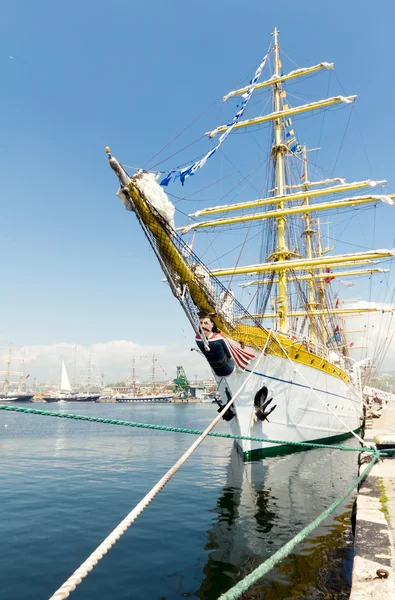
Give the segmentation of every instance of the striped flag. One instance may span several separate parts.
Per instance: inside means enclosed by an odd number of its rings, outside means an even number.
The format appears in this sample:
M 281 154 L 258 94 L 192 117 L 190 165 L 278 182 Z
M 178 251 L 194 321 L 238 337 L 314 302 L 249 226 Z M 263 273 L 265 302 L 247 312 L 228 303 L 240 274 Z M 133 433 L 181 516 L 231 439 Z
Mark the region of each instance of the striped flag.
M 256 356 L 250 353 L 236 345 L 232 340 L 223 336 L 226 343 L 228 347 L 234 361 L 238 367 L 244 370 L 252 359 Z
M 225 342 L 228 348 L 234 362 L 239 368 L 244 370 L 247 366 L 251 360 L 255 358 L 255 355 L 249 352 L 242 348 L 234 341 L 227 337 L 223 334 L 219 332 L 212 333 L 207 339 L 209 343 L 217 341 L 221 339 Z M 197 340 L 201 340 L 200 334 L 197 334 L 195 338 Z

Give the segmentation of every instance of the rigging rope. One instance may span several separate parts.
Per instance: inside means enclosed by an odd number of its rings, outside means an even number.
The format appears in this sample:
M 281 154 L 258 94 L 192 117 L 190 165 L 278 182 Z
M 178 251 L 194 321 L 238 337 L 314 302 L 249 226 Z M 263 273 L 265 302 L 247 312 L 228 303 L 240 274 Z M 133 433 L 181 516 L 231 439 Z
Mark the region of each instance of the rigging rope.
M 353 112 L 352 107 L 349 114 L 348 120 L 346 126 L 341 143 L 339 149 L 334 165 L 332 171 L 331 177 L 333 177 L 337 164 L 339 158 L 342 150 L 343 146 L 347 133 L 350 122 Z
M 213 106 L 217 103 L 220 98 L 221 97 L 217 97 L 214 102 L 204 109 L 202 113 L 201 113 L 186 126 L 167 143 L 155 154 L 145 163 L 144 167 L 160 154 L 174 141 L 202 116 Z M 155 164 L 151 169 L 160 164 L 164 162 L 169 157 L 165 157 L 167 158 L 162 160 Z M 180 152 L 186 148 L 184 148 L 175 153 L 176 154 Z M 206 136 L 201 136 L 204 137 Z M 198 138 L 201 139 L 203 138 Z

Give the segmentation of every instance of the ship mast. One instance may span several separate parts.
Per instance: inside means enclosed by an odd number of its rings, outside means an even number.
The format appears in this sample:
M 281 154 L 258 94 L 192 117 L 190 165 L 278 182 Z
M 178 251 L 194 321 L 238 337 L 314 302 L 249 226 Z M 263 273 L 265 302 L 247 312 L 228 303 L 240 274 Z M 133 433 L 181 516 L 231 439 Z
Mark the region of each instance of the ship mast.
M 275 186 L 280 197 L 284 195 L 284 146 L 282 138 L 282 127 L 281 118 L 275 119 L 275 144 L 272 151 L 275 168 Z M 279 330 L 286 333 L 287 325 L 287 279 L 286 270 L 278 271 L 278 294 L 276 310 Z M 277 246 L 276 251 L 273 256 L 276 261 L 282 261 L 286 259 L 287 255 L 287 251 L 285 233 L 285 217 L 282 215 L 276 218 L 277 224 Z M 274 38 L 274 76 L 280 77 L 281 62 L 279 57 L 278 32 L 276 27 L 273 34 Z M 280 104 L 280 84 L 276 83 L 273 90 L 274 102 L 274 112 L 279 113 L 281 109 Z M 279 209 L 283 209 L 285 205 L 281 201 L 277 203 Z
M 324 300 L 325 298 L 324 283 L 324 279 L 321 277 L 318 284 L 318 297 L 319 301 L 317 306 L 322 309 L 325 304 Z M 322 246 L 321 226 L 319 218 L 317 221 L 317 254 L 320 258 L 324 254 Z M 322 277 L 323 271 L 322 269 L 318 272 Z M 362 271 L 363 273 L 367 271 Z M 353 274 L 356 272 L 352 273 Z
M 133 393 L 133 397 L 135 398 L 137 397 L 136 376 L 136 359 L 146 359 L 147 357 L 146 355 L 142 355 L 138 356 L 134 355 L 132 357 L 132 364 L 131 366 L 132 370 L 131 381 Z
M 150 209 L 136 182 L 128 177 L 107 149 L 111 164 L 126 190 L 124 200 L 126 208 L 135 210 L 165 271 L 174 283 L 173 294 L 180 298 L 172 273 L 175 274 L 197 308 L 215 314 L 220 330 L 247 344 L 252 344 L 252 335 L 258 348 L 264 343 L 264 333 L 258 324 L 244 325 L 243 320 L 273 319 L 277 331 L 288 336 L 288 318 L 307 317 L 310 323 L 309 337 L 316 345 L 316 350 L 326 356 L 329 344 L 338 344 L 339 316 L 358 314 L 380 310 L 372 307 L 347 309 L 332 307 L 330 292 L 326 301 L 327 279 L 385 272 L 381 268 L 335 271 L 342 267 L 372 265 L 382 260 L 395 258 L 395 248 L 370 250 L 344 254 L 325 256 L 327 250 L 322 250 L 319 235 L 319 226 L 312 228 L 312 213 L 337 210 L 381 203 L 395 206 L 395 194 L 387 194 L 381 190 L 373 194 L 372 188 L 382 187 L 387 181 L 366 180 L 347 183 L 344 179 L 332 178 L 315 181 L 308 181 L 306 147 L 303 159 L 305 180 L 297 185 L 291 181 L 285 181 L 288 153 L 300 160 L 301 145 L 294 143 L 297 138 L 286 139 L 295 132 L 288 129 L 292 122 L 290 117 L 339 105 L 351 105 L 357 97 L 340 95 L 292 107 L 282 101 L 286 91 L 282 89 L 284 81 L 302 77 L 323 69 L 333 69 L 333 63 L 322 62 L 312 67 L 295 69 L 283 76 L 278 42 L 279 30 L 275 28 L 273 34 L 274 73 L 268 80 L 258 83 L 254 76 L 248 87 L 228 92 L 223 101 L 238 95 L 249 98 L 256 88 L 272 87 L 273 108 L 271 113 L 241 120 L 245 105 L 236 114 L 232 122 L 222 124 L 205 134 L 211 139 L 221 134 L 273 122 L 273 139 L 271 155 L 273 162 L 273 187 L 266 196 L 228 204 L 207 207 L 188 215 L 193 221 L 175 230 L 184 234 L 192 230 L 231 227 L 272 220 L 276 240 L 265 262 L 243 265 L 238 263 L 224 268 L 206 269 L 204 278 L 196 275 L 178 247 L 166 232 L 154 213 Z M 266 312 L 266 302 L 262 314 L 252 315 L 240 305 L 233 307 L 231 316 L 226 313 L 217 297 L 217 292 L 222 291 L 216 279 L 263 274 L 263 278 L 245 285 L 270 285 L 266 297 L 270 297 L 272 284 L 276 286 L 276 296 L 273 312 Z M 296 232 L 292 229 L 289 236 L 286 230 L 296 216 L 303 216 L 305 223 L 305 251 L 302 257 L 297 249 Z M 295 282 L 303 303 L 302 310 L 294 310 L 288 297 L 289 286 Z M 194 316 L 184 302 L 180 299 L 196 331 Z M 205 162 L 218 148 L 225 138 L 221 136 L 218 144 L 201 162 Z M 354 195 L 354 191 L 369 188 L 365 195 Z M 313 248 L 313 235 L 317 235 L 318 249 Z M 267 57 L 256 72 L 258 78 Z M 187 169 L 200 168 L 201 164 L 196 163 Z M 308 282 L 304 288 L 298 284 L 303 280 Z M 209 220 L 196 220 L 206 215 Z M 155 380 L 153 359 L 153 385 Z M 390 307 L 389 312 L 395 311 L 395 307 Z
M 7 394 L 9 389 L 10 377 L 11 360 L 12 354 L 12 346 L 10 346 L 7 364 L 7 368 L 6 370 L 5 377 L 3 385 L 3 393 Z
M 88 395 L 90 393 L 91 381 L 91 353 L 89 353 L 88 365 L 88 369 L 87 386 L 87 391 Z
M 73 370 L 73 382 L 72 389 L 75 390 L 76 382 L 76 359 L 77 349 L 77 345 L 75 345 L 74 347 L 74 351 Z
M 310 324 L 309 325 L 309 335 L 311 343 L 315 343 L 316 339 L 316 334 L 315 321 L 310 311 L 316 308 L 315 295 L 315 284 L 314 279 L 312 276 L 307 280 L 308 298 L 308 312 Z M 306 252 L 307 257 L 311 259 L 313 257 L 312 238 L 315 232 L 311 227 L 310 213 L 306 213 L 304 217 L 305 221 L 306 227 L 302 234 L 305 236 Z M 304 184 L 302 189 L 307 192 L 309 191 L 308 168 L 307 153 L 306 146 L 303 146 L 303 168 Z M 309 198 L 307 195 L 304 201 L 305 206 L 309 204 Z
M 155 386 L 155 364 L 156 360 L 155 355 L 154 353 L 152 356 L 152 393 L 154 394 L 156 393 Z
M 25 354 L 23 351 L 23 355 L 21 361 L 21 366 L 20 377 L 18 385 L 18 392 L 22 392 L 23 385 L 24 381 L 24 368 Z
M 136 360 L 134 355 L 133 354 L 132 361 L 132 384 L 133 394 L 133 398 L 136 398 L 136 379 L 135 360 Z

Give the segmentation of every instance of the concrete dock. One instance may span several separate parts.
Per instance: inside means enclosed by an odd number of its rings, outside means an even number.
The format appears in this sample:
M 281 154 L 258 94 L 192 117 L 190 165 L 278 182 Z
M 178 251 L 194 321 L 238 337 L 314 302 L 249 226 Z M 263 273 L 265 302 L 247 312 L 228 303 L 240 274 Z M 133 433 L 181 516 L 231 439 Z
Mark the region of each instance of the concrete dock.
M 350 600 L 395 600 L 394 574 L 395 570 L 395 551 L 394 547 L 395 529 L 395 456 L 388 456 L 375 465 L 370 473 L 360 487 L 356 503 L 355 534 L 355 540 L 354 545 L 355 553 L 352 577 L 352 588 Z M 395 404 L 391 403 L 382 409 L 380 418 L 368 419 L 364 439 L 369 442 L 375 443 L 379 449 L 395 448 Z M 371 454 L 366 453 L 361 455 L 361 461 L 360 470 L 363 470 L 371 459 Z

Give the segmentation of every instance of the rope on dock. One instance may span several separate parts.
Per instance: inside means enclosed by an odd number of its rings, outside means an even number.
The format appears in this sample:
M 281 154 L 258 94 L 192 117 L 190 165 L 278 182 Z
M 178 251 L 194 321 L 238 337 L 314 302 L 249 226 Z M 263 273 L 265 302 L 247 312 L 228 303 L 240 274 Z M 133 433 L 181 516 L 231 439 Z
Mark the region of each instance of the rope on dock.
M 220 596 L 218 600 L 237 600 L 253 585 L 266 574 L 278 563 L 289 555 L 294 548 L 300 543 L 323 521 L 337 508 L 338 508 L 347 497 L 369 473 L 380 457 L 379 451 L 375 450 L 374 454 L 371 461 L 366 469 L 362 473 L 333 504 L 324 511 L 311 523 L 307 526 L 274 554 L 241 581 L 225 593 Z
M 198 438 L 180 458 L 154 486 L 125 518 L 67 580 L 51 597 L 49 600 L 63 600 L 70 595 L 100 560 L 112 547 L 121 536 L 134 522 L 143 511 L 170 480 L 207 436 L 214 427 L 235 401 L 248 382 L 254 372 L 251 372 L 243 382 L 232 398 L 228 402 L 222 410 Z M 257 366 L 266 350 L 266 346 L 270 336 L 269 335 L 258 359 L 256 364 Z
M 71 413 L 41 410 L 9 405 L 0 405 L 0 410 L 59 418 L 85 421 L 144 429 L 149 429 L 168 432 L 173 432 L 196 435 L 202 435 L 204 430 L 182 428 L 171 426 L 159 425 L 137 422 L 97 417 Z M 209 432 L 207 436 L 230 439 L 254 441 L 265 443 L 271 443 L 286 446 L 291 446 L 309 449 L 317 448 L 361 452 L 361 448 L 344 445 L 327 444 L 308 442 L 287 441 L 269 438 L 253 437 L 227 433 Z M 362 451 L 369 452 L 374 452 L 376 448 L 370 447 L 365 447 Z

